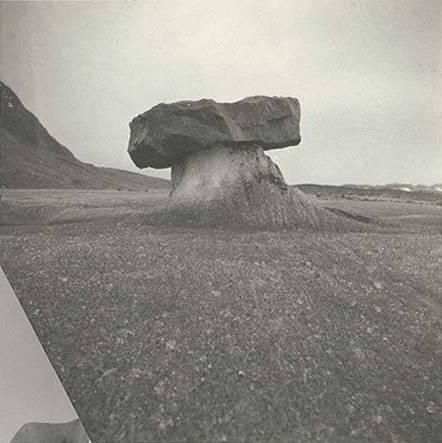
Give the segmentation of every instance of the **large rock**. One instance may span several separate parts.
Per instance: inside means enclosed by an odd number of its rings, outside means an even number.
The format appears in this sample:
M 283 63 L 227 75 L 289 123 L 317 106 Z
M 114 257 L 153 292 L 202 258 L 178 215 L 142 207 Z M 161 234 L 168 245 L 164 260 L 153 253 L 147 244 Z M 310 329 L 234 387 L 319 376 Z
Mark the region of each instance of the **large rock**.
M 281 148 L 299 144 L 301 139 L 299 130 L 300 110 L 299 101 L 295 98 L 255 96 L 246 98 L 234 103 L 218 103 L 212 100 L 205 99 L 197 101 L 182 101 L 171 104 L 160 104 L 133 119 L 130 125 L 131 132 L 128 151 L 135 164 L 141 168 L 149 167 L 162 168 L 169 167 L 181 161 L 185 155 L 191 152 L 207 149 L 220 144 L 240 150 L 249 145 L 259 145 L 263 150 Z
M 80 421 L 78 419 L 65 423 L 27 423 L 21 427 L 10 443 L 89 443 L 90 441 Z
M 266 228 L 307 227 L 318 229 L 348 227 L 347 221 L 317 206 L 303 193 L 287 185 L 278 167 L 265 155 L 264 150 L 285 147 L 298 144 L 301 138 L 299 129 L 300 109 L 298 99 L 256 96 L 243 99 L 235 103 L 217 103 L 212 100 L 201 100 L 197 102 L 184 101 L 168 105 L 161 104 L 135 118 L 130 125 L 129 153 L 137 166 L 161 168 L 172 166 L 172 190 L 168 202 L 154 216 L 154 220 L 163 223 L 224 226 Z

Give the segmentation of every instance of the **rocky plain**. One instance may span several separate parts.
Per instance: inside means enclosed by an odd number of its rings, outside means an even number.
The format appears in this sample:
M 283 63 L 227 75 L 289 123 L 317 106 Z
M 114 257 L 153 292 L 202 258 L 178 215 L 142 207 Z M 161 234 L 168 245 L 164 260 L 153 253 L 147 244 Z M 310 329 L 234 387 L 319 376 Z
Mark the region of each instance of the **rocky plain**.
M 328 442 L 439 442 L 442 430 L 441 385 L 442 342 L 441 305 L 441 207 L 425 203 L 329 198 L 319 203 L 382 221 L 373 232 L 321 232 L 310 229 L 253 231 L 205 227 L 164 226 L 146 223 L 146 207 L 155 208 L 159 195 L 142 192 L 6 191 L 5 203 L 43 215 L 52 194 L 55 201 L 79 198 L 61 208 L 53 203 L 50 211 L 59 212 L 58 219 L 45 221 L 37 217 L 20 225 L 5 222 L 0 227 L 0 262 L 38 334 L 93 442 L 159 441 Z M 97 203 L 97 193 L 102 193 L 102 203 Z
M 210 102 L 191 104 L 192 118 L 183 103 L 159 111 L 178 113 L 180 133 L 199 124 L 216 128 L 223 139 L 199 128 L 196 134 L 208 134 L 209 148 L 200 140 L 178 144 L 176 135 L 150 139 L 147 134 L 165 134 L 160 128 L 145 132 L 152 113 L 134 120 L 129 150 L 135 163 L 173 167 L 172 184 L 163 182 L 151 190 L 6 189 L 2 196 L 0 218 L 0 262 L 44 346 L 93 442 L 275 442 L 434 443 L 442 441 L 442 236 L 440 194 L 393 192 L 373 195 L 365 189 L 341 187 L 339 191 L 325 187 L 293 187 L 286 184 L 279 170 L 264 154 L 266 146 L 283 147 L 284 141 L 272 139 L 286 130 L 295 132 L 284 136 L 288 147 L 301 140 L 297 131 L 299 115 L 295 101 L 275 102 L 260 98 L 247 101 L 246 121 L 238 120 L 237 109 Z M 265 208 L 240 214 L 232 202 L 239 201 L 247 208 Z M 177 145 L 201 147 L 177 156 Z M 277 116 L 259 121 L 254 117 L 268 111 Z M 230 187 L 215 185 L 226 179 Z M 262 143 L 256 146 L 256 130 Z

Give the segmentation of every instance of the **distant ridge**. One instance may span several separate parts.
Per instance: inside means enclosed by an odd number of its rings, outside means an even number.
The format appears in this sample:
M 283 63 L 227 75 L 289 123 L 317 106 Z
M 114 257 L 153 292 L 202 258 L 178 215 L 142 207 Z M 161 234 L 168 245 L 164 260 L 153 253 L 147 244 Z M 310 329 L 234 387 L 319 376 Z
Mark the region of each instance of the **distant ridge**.
M 355 184 L 337 185 L 330 185 L 308 184 L 296 184 L 295 187 L 308 194 L 312 194 L 326 199 L 334 197 L 351 199 L 355 198 L 362 199 L 400 200 L 410 202 L 415 201 L 433 203 L 431 204 L 441 205 L 442 190 L 442 186 L 437 184 L 432 186 L 402 184 L 382 185 L 359 185 Z
M 336 190 L 343 189 L 363 190 L 372 191 L 393 191 L 416 192 L 425 192 L 432 193 L 437 192 L 442 193 L 442 183 L 437 183 L 433 185 L 425 185 L 417 184 L 417 185 L 406 183 L 393 183 L 381 185 L 375 185 L 359 184 L 351 183 L 340 185 L 333 185 L 310 183 L 303 183 L 294 185 L 295 186 L 301 188 L 307 189 L 315 187 L 323 188 L 336 189 Z
M 363 189 L 382 190 L 382 189 L 389 190 L 401 190 L 407 192 L 442 192 L 442 184 L 438 183 L 431 185 L 427 185 L 404 183 L 390 183 L 382 185 L 370 185 L 350 184 L 346 184 L 342 185 L 343 187 Z
M 52 137 L 40 122 L 35 115 L 26 109 L 17 96 L 7 85 L 0 81 L 0 185 L 9 188 L 31 188 L 38 189 L 47 188 L 70 189 L 110 189 L 143 190 L 165 188 L 169 187 L 169 181 L 164 179 L 152 177 L 141 174 L 111 168 L 99 167 L 82 162 L 75 157 L 72 152 Z

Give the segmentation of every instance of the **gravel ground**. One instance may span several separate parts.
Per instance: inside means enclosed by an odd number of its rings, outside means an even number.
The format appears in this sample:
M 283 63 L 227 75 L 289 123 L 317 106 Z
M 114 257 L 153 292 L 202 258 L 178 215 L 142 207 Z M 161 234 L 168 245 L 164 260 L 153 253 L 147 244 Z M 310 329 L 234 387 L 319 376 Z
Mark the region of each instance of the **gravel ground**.
M 0 226 L 0 262 L 44 345 L 70 397 L 94 442 L 184 441 L 189 442 L 349 442 L 434 443 L 442 441 L 442 236 L 433 223 L 436 216 L 432 208 L 428 217 L 411 217 L 413 224 L 401 224 L 399 215 L 394 228 L 364 233 L 329 233 L 304 230 L 277 232 L 237 232 L 219 229 L 196 229 L 147 225 L 142 215 L 46 225 Z

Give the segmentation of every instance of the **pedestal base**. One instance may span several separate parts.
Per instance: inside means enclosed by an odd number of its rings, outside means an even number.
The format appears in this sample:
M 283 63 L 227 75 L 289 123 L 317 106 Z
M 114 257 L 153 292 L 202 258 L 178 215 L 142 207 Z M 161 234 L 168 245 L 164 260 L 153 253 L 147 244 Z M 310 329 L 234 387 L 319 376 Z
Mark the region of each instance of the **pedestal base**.
M 204 225 L 261 227 L 266 228 L 279 228 L 302 227 L 319 228 L 340 223 L 341 219 L 328 211 L 318 207 L 303 193 L 287 185 L 277 165 L 267 156 L 261 148 L 255 146 L 245 147 L 241 150 L 231 148 L 224 146 L 218 146 L 211 149 L 191 153 L 186 156 L 181 163 L 174 165 L 172 169 L 172 183 L 173 187 L 166 210 L 167 216 L 177 223 Z

